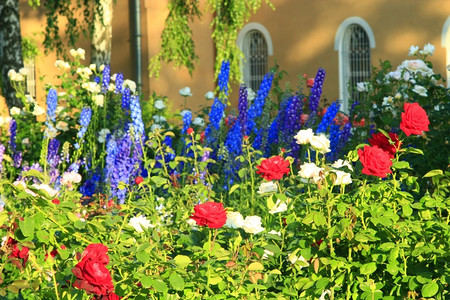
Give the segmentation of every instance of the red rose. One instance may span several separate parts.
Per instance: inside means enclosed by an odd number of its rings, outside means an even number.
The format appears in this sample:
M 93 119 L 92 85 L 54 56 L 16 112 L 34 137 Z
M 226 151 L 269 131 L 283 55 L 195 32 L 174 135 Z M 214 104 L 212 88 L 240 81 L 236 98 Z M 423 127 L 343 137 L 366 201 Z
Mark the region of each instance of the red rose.
M 135 183 L 138 185 L 144 181 L 143 177 L 141 176 L 137 176 L 135 179 Z
M 300 118 L 301 122 L 301 125 L 304 125 L 308 119 L 309 118 L 309 114 L 301 114 Z
M 277 180 L 281 179 L 284 175 L 290 172 L 289 166 L 290 164 L 288 160 L 284 160 L 281 156 L 275 156 L 270 158 L 263 160 L 259 166 L 255 166 L 258 168 L 257 174 L 261 174 L 261 177 L 269 181 L 274 179 Z
M 200 138 L 199 142 L 202 143 L 204 142 L 205 138 L 205 132 L 204 131 L 200 134 Z
M 392 162 L 390 158 L 389 154 L 382 149 L 377 146 L 372 147 L 367 145 L 362 149 L 358 149 L 358 154 L 363 167 L 362 173 L 369 175 L 377 176 L 383 178 L 387 176 L 387 173 L 393 173 L 390 169 Z
M 60 204 L 60 200 L 56 198 L 52 200 L 52 203 L 57 204 L 57 205 Z
M 401 144 L 401 143 L 398 138 L 398 135 L 394 133 L 389 133 L 390 140 L 395 143 L 391 145 L 389 140 L 382 132 L 376 134 L 372 134 L 372 138 L 367 139 L 372 146 L 377 146 L 388 153 L 390 157 L 390 158 L 394 158 L 395 156 L 396 151 L 400 148 Z
M 207 226 L 210 228 L 219 228 L 223 226 L 226 222 L 227 218 L 226 210 L 224 208 L 222 203 L 210 202 L 205 203 L 196 205 L 194 208 L 194 214 L 190 218 L 196 221 L 197 225 L 202 226 Z
M 22 246 L 22 248 L 20 250 L 16 242 L 13 246 L 12 252 L 10 256 L 15 258 L 22 259 L 22 265 L 25 266 L 29 256 L 29 248 L 25 246 Z
M 190 135 L 194 132 L 193 127 L 192 129 L 191 127 L 187 129 L 187 134 Z
M 112 292 L 113 292 L 114 288 L 111 275 L 106 266 L 109 262 L 109 258 L 106 253 L 108 248 L 102 244 L 90 244 L 84 251 L 82 255 L 82 260 L 72 269 L 72 273 L 78 278 L 73 285 L 78 288 L 86 290 L 89 294 L 103 295 L 107 295 Z
M 110 293 L 107 295 L 102 296 L 100 299 L 101 300 L 118 300 L 122 297 L 120 297 L 116 294 L 113 292 L 111 293 Z
M 308 88 L 312 88 L 314 84 L 314 78 L 309 78 L 306 80 L 306 84 Z
M 428 125 L 430 124 L 427 114 L 423 108 L 417 103 L 404 103 L 404 111 L 401 115 L 401 120 L 400 127 L 403 132 L 408 136 L 414 134 L 421 135 L 425 131 L 429 131 Z

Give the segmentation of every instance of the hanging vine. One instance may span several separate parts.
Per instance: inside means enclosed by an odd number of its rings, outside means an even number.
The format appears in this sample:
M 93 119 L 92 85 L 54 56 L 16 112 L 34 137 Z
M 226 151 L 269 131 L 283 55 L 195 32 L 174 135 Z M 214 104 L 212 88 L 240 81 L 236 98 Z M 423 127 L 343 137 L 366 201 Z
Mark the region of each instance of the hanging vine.
M 210 25 L 213 31 L 212 36 L 216 51 L 215 68 L 216 79 L 220 69 L 221 63 L 224 59 L 230 61 L 230 78 L 235 81 L 240 81 L 241 77 L 240 64 L 243 55 L 236 43 L 238 32 L 245 24 L 253 13 L 259 9 L 263 0 L 208 0 L 208 8 L 213 14 L 213 19 Z M 161 67 L 161 62 L 169 63 L 173 62 L 176 67 L 186 67 L 191 75 L 195 67 L 195 62 L 199 59 L 196 54 L 191 30 L 188 23 L 196 17 L 202 17 L 198 5 L 198 0 L 169 0 L 169 14 L 165 22 L 165 27 L 160 38 L 162 39 L 160 52 L 151 59 L 149 67 L 150 76 L 158 77 Z M 275 8 L 269 0 L 264 1 L 273 9 Z

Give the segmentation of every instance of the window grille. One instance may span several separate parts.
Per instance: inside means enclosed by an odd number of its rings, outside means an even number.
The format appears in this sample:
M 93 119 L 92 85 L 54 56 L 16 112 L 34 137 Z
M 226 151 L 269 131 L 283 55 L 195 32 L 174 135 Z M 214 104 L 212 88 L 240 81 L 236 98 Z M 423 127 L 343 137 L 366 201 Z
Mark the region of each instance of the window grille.
M 23 66 L 29 70 L 28 74 L 26 78 L 26 92 L 30 95 L 35 99 L 36 95 L 36 88 L 35 69 L 35 64 L 34 60 L 26 60 Z
M 347 60 L 346 76 L 350 89 L 348 97 L 353 100 L 359 101 L 361 97 L 355 88 L 358 82 L 364 82 L 369 80 L 371 75 L 371 68 L 370 45 L 369 39 L 367 33 L 360 25 L 352 24 L 347 28 L 344 49 L 344 56 Z
M 244 81 L 252 90 L 256 92 L 259 88 L 261 82 L 268 71 L 268 48 L 267 43 L 264 37 L 260 32 L 256 30 L 252 30 L 247 33 L 245 37 L 244 42 L 243 52 L 245 57 L 244 74 Z

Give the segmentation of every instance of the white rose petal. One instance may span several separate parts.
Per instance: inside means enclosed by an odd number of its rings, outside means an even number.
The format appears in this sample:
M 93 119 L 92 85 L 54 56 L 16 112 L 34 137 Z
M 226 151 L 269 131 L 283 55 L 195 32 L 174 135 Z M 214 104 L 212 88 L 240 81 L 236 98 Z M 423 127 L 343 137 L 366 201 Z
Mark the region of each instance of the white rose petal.
M 189 87 L 185 87 L 181 89 L 180 88 L 179 93 L 180 95 L 186 97 L 192 96 L 192 95 L 191 91 Z
M 124 88 L 128 87 L 130 89 L 131 93 L 135 93 L 136 91 L 136 83 L 134 81 L 127 79 L 125 81 L 124 79 L 123 86 Z
M 44 115 L 46 113 L 45 109 L 40 106 L 36 104 L 32 113 L 33 115 L 37 116 Z
M 314 135 L 314 134 L 313 130 L 309 128 L 309 129 L 304 130 L 300 130 L 294 137 L 296 139 L 296 143 L 299 144 L 308 144 L 310 143 L 312 138 Z
M 305 163 L 300 167 L 300 171 L 298 173 L 299 176 L 306 179 L 312 179 L 314 183 L 316 183 L 323 179 L 324 175 L 324 169 L 319 167 L 314 163 Z
M 18 115 L 21 113 L 21 109 L 17 107 L 16 108 L 15 106 L 10 109 L 10 114 L 11 116 Z
M 352 183 L 351 174 L 341 171 L 337 170 L 339 171 L 334 171 L 335 175 L 336 173 L 336 178 L 333 183 L 335 185 L 346 185 Z
M 268 182 L 262 182 L 257 193 L 260 194 L 270 193 L 275 192 L 277 191 L 278 187 L 274 182 L 270 181 Z
M 338 160 L 334 162 L 331 166 L 334 168 L 338 169 L 345 166 L 346 167 L 350 170 L 353 171 L 353 168 L 350 162 L 346 160 L 338 159 Z
M 421 54 L 428 55 L 432 56 L 433 55 L 435 50 L 435 46 L 429 43 L 428 42 L 425 46 L 424 44 L 424 49 L 420 51 Z
M 277 201 L 275 204 L 269 211 L 270 214 L 273 214 L 282 212 L 287 211 L 287 205 L 289 204 L 290 200 L 291 199 L 287 199 L 287 201 L 283 201 L 279 199 L 277 199 Z
M 161 110 L 167 107 L 165 105 L 163 101 L 164 100 L 159 99 L 155 101 L 154 106 L 156 109 Z
M 204 119 L 200 117 L 196 117 L 193 121 L 192 123 L 195 125 L 202 126 L 206 125 L 205 124 L 205 123 Z
M 424 87 L 419 85 L 415 85 L 413 89 L 413 91 L 421 96 L 426 97 L 427 97 L 427 89 Z
M 145 228 L 146 229 L 150 228 L 154 228 L 155 226 L 150 223 L 150 219 L 149 221 L 145 216 L 141 215 L 140 216 L 131 218 L 128 224 L 133 227 L 138 232 L 143 232 Z
M 409 50 L 408 56 L 412 56 L 416 54 L 419 49 L 419 47 L 417 46 L 412 45 Z
M 227 218 L 226 222 L 224 226 L 231 228 L 242 228 L 244 224 L 244 219 L 242 215 L 238 212 L 228 212 L 227 214 Z
M 330 142 L 328 138 L 324 135 L 315 135 L 310 139 L 310 143 L 313 148 L 317 151 L 323 154 L 330 152 Z
M 257 216 L 247 216 L 244 221 L 244 223 L 242 227 L 246 233 L 256 234 L 261 232 L 265 230 L 266 229 L 262 227 L 261 217 Z
M 215 98 L 214 93 L 212 91 L 208 91 L 205 95 L 205 97 L 207 100 L 211 100 Z

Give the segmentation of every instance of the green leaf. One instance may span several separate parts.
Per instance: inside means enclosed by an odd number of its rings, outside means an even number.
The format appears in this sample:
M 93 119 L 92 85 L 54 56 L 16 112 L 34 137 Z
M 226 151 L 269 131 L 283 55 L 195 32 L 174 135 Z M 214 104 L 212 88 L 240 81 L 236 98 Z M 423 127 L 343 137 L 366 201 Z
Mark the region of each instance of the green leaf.
M 438 169 L 434 169 L 436 170 L 432 170 L 426 173 L 423 177 L 424 178 L 429 177 L 433 177 L 437 175 L 443 175 L 443 171 Z
M 398 169 L 411 169 L 411 168 L 408 162 L 406 161 L 395 161 L 392 166 L 393 168 Z
M 152 287 L 156 289 L 159 293 L 160 292 L 164 293 L 168 291 L 168 287 L 167 286 L 163 281 L 159 280 L 152 280 Z
M 142 276 L 140 279 L 141 283 L 144 288 L 150 288 L 152 285 L 152 278 L 151 276 L 143 275 Z
M 260 271 L 264 270 L 264 266 L 260 263 L 258 262 L 254 262 L 252 263 L 248 266 L 248 270 L 253 271 Z
M 328 285 L 329 281 L 329 279 L 327 278 L 319 278 L 321 279 L 317 280 L 315 286 L 316 284 L 316 289 L 318 289 L 322 290 Z
M 24 220 L 19 222 L 19 226 L 21 230 L 23 235 L 27 237 L 32 236 L 34 233 L 34 226 L 35 220 L 34 222 L 34 217 L 26 217 Z
M 169 281 L 172 287 L 176 290 L 181 291 L 184 289 L 185 283 L 183 279 L 180 275 L 176 273 L 172 273 L 169 278 Z
M 188 256 L 182 255 L 177 255 L 174 259 L 175 263 L 179 266 L 183 268 L 187 267 L 192 261 Z
M 230 188 L 229 195 L 231 195 L 234 191 L 240 187 L 240 184 L 236 184 L 234 185 Z
M 371 274 L 376 271 L 377 267 L 375 262 L 372 262 L 365 264 L 361 266 L 360 273 L 364 275 L 368 275 Z
M 313 222 L 314 220 L 314 213 L 310 213 L 306 215 L 302 222 L 305 224 L 309 224 Z
M 422 286 L 422 296 L 425 297 L 431 297 L 437 293 L 439 289 L 439 287 L 437 283 L 433 281 L 433 282 L 426 284 Z
M 315 213 L 313 218 L 314 220 L 314 224 L 315 222 L 316 226 L 321 226 L 326 224 L 326 219 L 322 214 L 317 212 L 318 213 Z
M 213 277 L 209 278 L 208 283 L 212 285 L 215 285 L 221 282 L 222 282 L 222 278 L 218 276 Z
M 398 273 L 399 269 L 395 263 L 390 263 L 386 265 L 386 269 L 390 274 L 394 276 Z
M 136 254 L 136 258 L 143 263 L 147 263 L 150 259 L 149 255 L 148 253 L 144 251 L 141 251 Z
M 410 205 L 409 204 L 406 204 L 402 205 L 402 212 L 404 216 L 411 216 L 413 211 Z
M 6 210 L 5 210 L 1 212 L 0 215 L 0 227 L 4 225 L 6 220 L 8 219 L 8 215 Z

